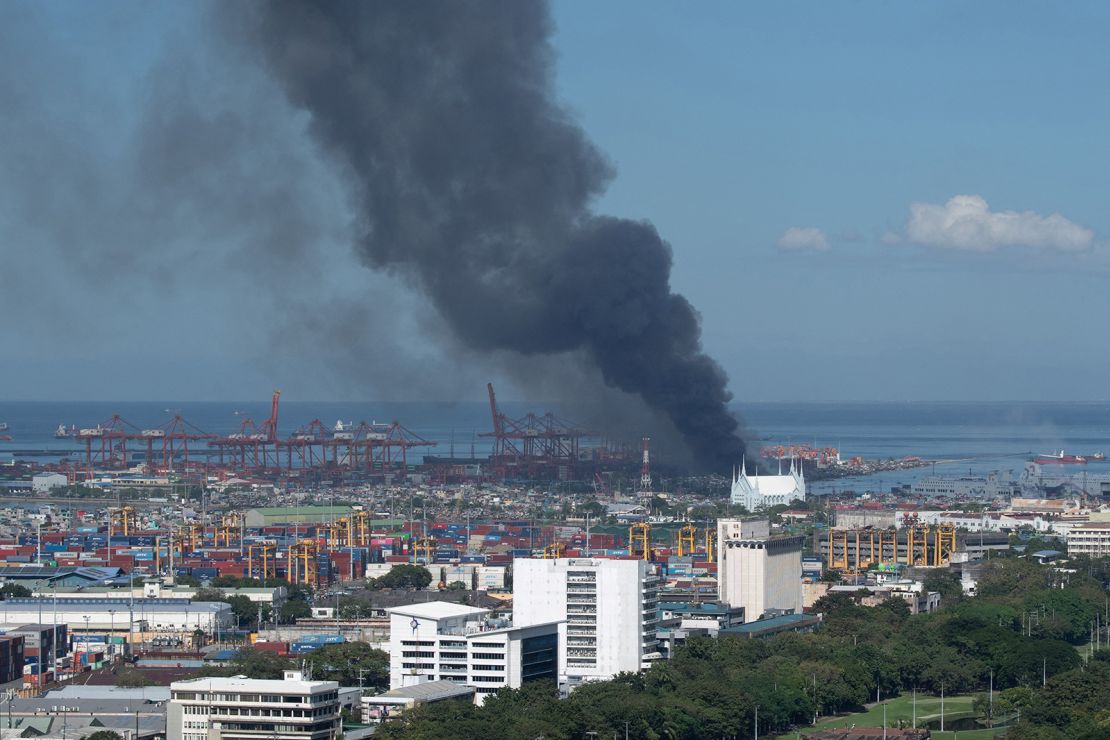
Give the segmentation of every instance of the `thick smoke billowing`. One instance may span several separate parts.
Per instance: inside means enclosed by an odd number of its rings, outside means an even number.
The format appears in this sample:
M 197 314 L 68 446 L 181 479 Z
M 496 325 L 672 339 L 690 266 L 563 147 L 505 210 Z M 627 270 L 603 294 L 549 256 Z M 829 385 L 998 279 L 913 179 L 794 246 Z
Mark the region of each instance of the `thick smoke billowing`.
M 293 105 L 310 113 L 312 134 L 341 165 L 354 187 L 360 255 L 369 266 L 402 275 L 427 295 L 455 336 L 474 350 L 583 357 L 598 368 L 605 383 L 639 397 L 671 420 L 700 462 L 723 470 L 743 452 L 723 370 L 701 350 L 699 317 L 688 301 L 670 290 L 671 250 L 650 224 L 596 215 L 590 205 L 611 176 L 609 165 L 554 97 L 550 16 L 541 0 L 491 0 L 484 2 L 414 2 L 226 3 L 222 10 L 252 44 Z

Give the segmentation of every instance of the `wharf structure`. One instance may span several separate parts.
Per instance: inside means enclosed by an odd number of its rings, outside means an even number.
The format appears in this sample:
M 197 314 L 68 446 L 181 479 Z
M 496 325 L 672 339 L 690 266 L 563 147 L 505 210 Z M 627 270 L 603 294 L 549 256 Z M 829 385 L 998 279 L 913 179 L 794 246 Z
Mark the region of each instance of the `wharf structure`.
M 875 566 L 903 564 L 909 566 L 941 567 L 949 564 L 957 551 L 957 536 L 955 526 L 943 524 L 938 526 L 916 525 L 897 530 L 869 528 L 850 529 L 833 529 L 818 536 L 818 546 L 828 568 L 842 571 L 859 572 Z

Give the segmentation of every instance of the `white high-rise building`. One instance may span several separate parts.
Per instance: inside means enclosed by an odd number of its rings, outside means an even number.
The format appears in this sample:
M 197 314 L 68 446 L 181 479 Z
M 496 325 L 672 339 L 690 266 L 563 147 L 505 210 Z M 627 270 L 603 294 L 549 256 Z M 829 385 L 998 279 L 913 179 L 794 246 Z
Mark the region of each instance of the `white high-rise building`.
M 730 500 L 732 504 L 744 506 L 748 511 L 753 513 L 777 505 L 788 505 L 795 501 L 805 502 L 806 496 L 806 485 L 801 461 L 795 462 L 791 460 L 789 472 L 785 474 L 769 475 L 749 474 L 746 468 L 746 459 L 738 472 L 734 471 L 732 480 Z
M 488 695 L 503 687 L 519 688 L 527 680 L 550 680 L 554 685 L 558 671 L 558 618 L 550 615 L 544 620 L 524 627 L 509 625 L 507 621 L 489 619 L 489 610 L 446 602 L 428 602 L 386 609 L 390 616 L 390 689 L 397 689 L 431 681 L 450 681 L 475 687 L 475 703 L 482 704 Z
M 804 538 L 798 536 L 770 537 L 768 520 L 718 520 L 718 598 L 732 606 L 744 608 L 746 622 L 757 620 L 768 611 L 800 613 L 802 609 L 801 559 Z
M 559 558 L 555 559 L 515 559 L 513 565 L 513 623 L 520 626 L 556 619 L 563 620 L 559 628 L 559 663 L 560 683 L 570 688 L 584 681 L 608 679 L 621 672 L 642 670 L 658 656 L 656 632 L 658 597 L 658 579 L 653 565 L 641 560 L 620 560 L 596 558 Z
M 167 740 L 250 740 L 260 738 L 275 740 L 334 740 L 340 732 L 340 708 L 337 683 L 330 681 L 305 681 L 297 671 L 287 671 L 285 680 L 256 680 L 240 676 L 200 678 L 174 682 L 170 686 L 171 700 L 167 708 Z
M 1110 555 L 1110 521 L 1093 521 L 1070 528 L 1066 536 L 1068 555 L 1082 554 L 1096 556 Z

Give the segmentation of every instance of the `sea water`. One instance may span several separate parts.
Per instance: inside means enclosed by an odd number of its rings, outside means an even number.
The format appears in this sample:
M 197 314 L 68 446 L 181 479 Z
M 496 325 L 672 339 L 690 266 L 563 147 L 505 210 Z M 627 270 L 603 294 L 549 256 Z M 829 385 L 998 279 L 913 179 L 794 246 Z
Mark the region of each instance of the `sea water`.
M 1017 476 L 1031 455 L 1058 451 L 1087 456 L 1110 448 L 1110 403 L 991 402 L 987 403 L 883 402 L 791 403 L 738 403 L 733 410 L 742 417 L 753 446 L 764 444 L 800 444 L 839 448 L 842 458 L 857 456 L 882 459 L 917 456 L 936 463 L 922 468 L 887 472 L 859 478 L 812 482 L 808 488 L 816 494 L 848 489 L 884 491 L 929 474 L 983 474 L 993 471 L 1011 471 Z M 11 450 L 78 450 L 76 440 L 53 438 L 58 424 L 94 427 L 117 415 L 137 429 L 159 427 L 178 414 L 202 431 L 223 436 L 238 431 L 246 418 L 259 424 L 270 415 L 269 400 L 242 402 L 56 402 L 22 401 L 0 402 L 0 421 L 8 422 L 12 442 L 0 442 L 0 459 L 11 459 Z M 337 422 L 399 422 L 416 435 L 436 444 L 416 450 L 416 457 L 423 453 L 464 457 L 489 455 L 492 424 L 488 405 L 480 402 L 281 402 L 278 434 L 284 437 L 318 418 L 329 430 Z M 563 415 L 557 405 L 505 403 L 502 410 L 510 416 L 550 410 Z M 1110 472 L 1110 465 L 1090 462 L 1090 472 Z

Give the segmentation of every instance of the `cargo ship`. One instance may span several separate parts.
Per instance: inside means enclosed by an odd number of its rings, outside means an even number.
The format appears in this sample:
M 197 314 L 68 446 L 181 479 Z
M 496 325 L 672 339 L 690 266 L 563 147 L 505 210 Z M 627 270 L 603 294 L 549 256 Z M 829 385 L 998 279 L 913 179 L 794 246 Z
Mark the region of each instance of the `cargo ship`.
M 1065 454 L 1063 450 L 1053 454 L 1040 454 L 1035 457 L 1034 462 L 1041 465 L 1083 465 L 1087 464 L 1087 459 L 1081 456 Z

